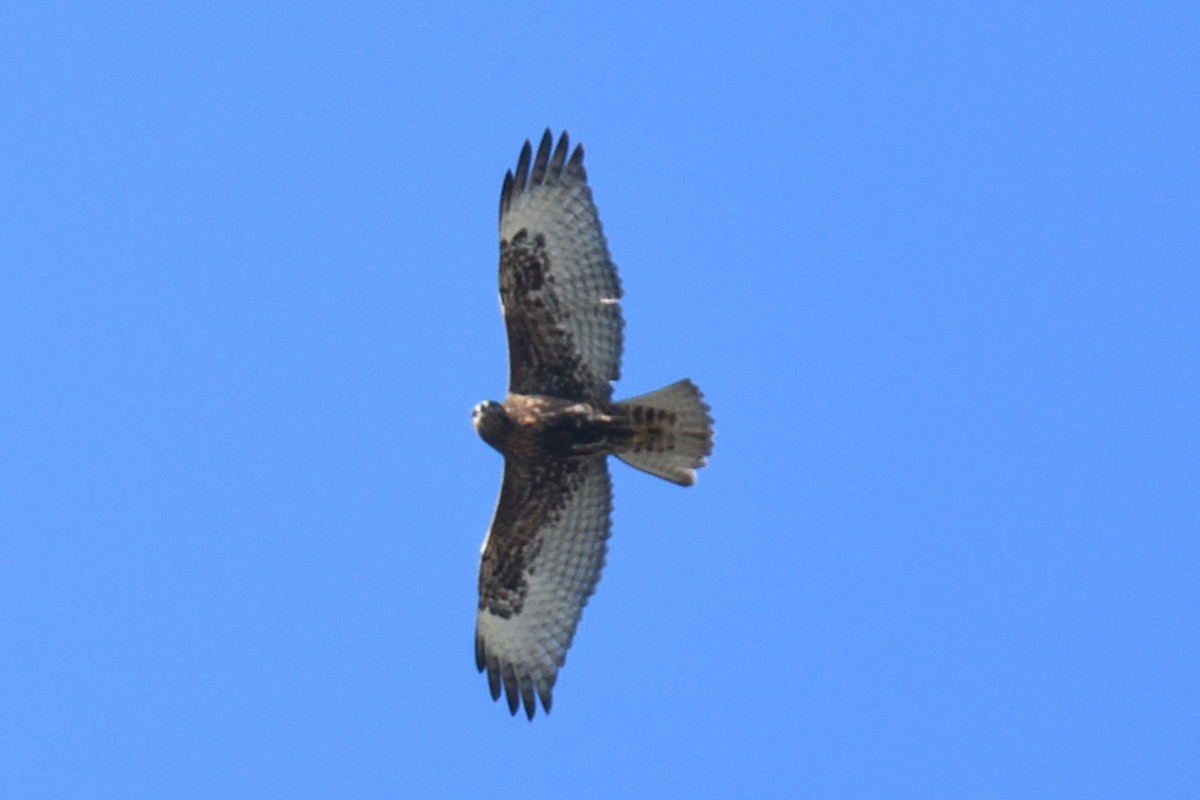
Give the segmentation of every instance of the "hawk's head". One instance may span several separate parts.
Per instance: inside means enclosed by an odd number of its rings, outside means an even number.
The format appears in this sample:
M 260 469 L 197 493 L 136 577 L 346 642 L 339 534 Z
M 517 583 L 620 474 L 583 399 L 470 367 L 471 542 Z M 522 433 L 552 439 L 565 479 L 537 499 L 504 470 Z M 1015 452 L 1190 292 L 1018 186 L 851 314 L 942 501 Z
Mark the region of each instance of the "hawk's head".
M 476 431 L 482 439 L 500 452 L 504 452 L 503 445 L 512 426 L 511 421 L 502 404 L 489 400 L 477 404 L 472 411 L 472 423 Z

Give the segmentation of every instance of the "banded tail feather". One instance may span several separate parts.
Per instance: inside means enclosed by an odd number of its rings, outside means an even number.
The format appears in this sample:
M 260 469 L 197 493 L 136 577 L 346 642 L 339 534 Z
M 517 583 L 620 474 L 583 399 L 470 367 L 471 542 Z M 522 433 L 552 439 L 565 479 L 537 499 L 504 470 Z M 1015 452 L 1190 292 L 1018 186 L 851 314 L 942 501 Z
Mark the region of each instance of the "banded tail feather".
M 624 400 L 616 404 L 633 423 L 633 435 L 630 445 L 615 452 L 616 457 L 633 467 L 682 486 L 692 486 L 695 482 L 695 470 L 704 466 L 713 446 L 713 423 L 708 406 L 697 386 L 691 380 L 683 379 L 652 392 Z

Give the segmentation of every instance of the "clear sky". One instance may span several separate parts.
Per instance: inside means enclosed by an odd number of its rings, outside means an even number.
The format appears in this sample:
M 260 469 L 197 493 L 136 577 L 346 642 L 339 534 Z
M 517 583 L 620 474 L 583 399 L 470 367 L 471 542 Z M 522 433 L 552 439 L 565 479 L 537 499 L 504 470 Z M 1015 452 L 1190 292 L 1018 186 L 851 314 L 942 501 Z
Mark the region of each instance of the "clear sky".
M 1200 797 L 1200 14 L 1193 3 L 1123 4 L 479 4 L 431 9 L 354 1 L 334 3 L 9 4 L 0 14 L 0 796 L 15 798 L 538 797 L 1149 798 Z M 497 193 L 523 142 L 549 126 L 585 143 L 590 180 L 625 287 L 626 363 L 617 395 L 634 395 L 688 375 L 704 389 L 718 422 L 716 452 L 694 488 L 683 490 L 614 463 L 616 512 L 607 568 L 557 686 L 553 713 L 530 723 L 492 702 L 472 660 L 477 558 L 499 487 L 501 460 L 470 429 L 471 406 L 505 393 L 506 347 L 496 299 Z

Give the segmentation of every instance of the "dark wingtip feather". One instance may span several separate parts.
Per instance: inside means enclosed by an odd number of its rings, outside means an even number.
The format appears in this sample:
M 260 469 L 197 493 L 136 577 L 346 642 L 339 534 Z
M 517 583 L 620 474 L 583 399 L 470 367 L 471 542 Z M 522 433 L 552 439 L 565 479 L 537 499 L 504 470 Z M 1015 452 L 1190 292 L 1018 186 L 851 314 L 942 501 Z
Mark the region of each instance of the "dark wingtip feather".
M 493 700 L 498 700 L 501 692 L 500 671 L 499 664 L 493 661 L 488 664 L 487 674 L 488 678 L 489 691 Z
M 521 691 L 522 699 L 528 720 L 533 720 L 537 708 L 532 681 L 528 679 L 522 681 Z
M 562 171 L 569 145 L 569 137 L 567 131 L 563 130 L 550 162 L 550 171 L 553 176 L 558 176 Z
M 504 686 L 505 698 L 511 714 L 515 716 L 519 708 L 520 700 L 518 685 L 518 680 L 511 665 L 505 664 L 502 677 Z
M 510 169 L 506 173 L 502 188 L 499 213 L 502 220 L 504 214 L 510 209 L 513 192 L 514 176 Z
M 576 174 L 581 178 L 585 178 L 586 174 L 583 167 L 584 153 L 583 143 L 577 144 L 566 166 L 565 171 Z
M 547 127 L 541 140 L 534 160 L 532 174 L 530 180 L 530 185 L 537 185 L 543 183 L 545 179 L 548 165 L 550 161 L 550 155 L 553 142 L 551 131 Z
M 482 673 L 487 666 L 487 658 L 486 647 L 480 632 L 476 629 L 475 642 L 475 653 L 477 670 Z
M 532 152 L 532 147 L 530 141 L 526 140 L 520 152 L 514 178 L 514 185 L 512 191 L 513 196 L 521 193 L 524 189 L 527 183 Z

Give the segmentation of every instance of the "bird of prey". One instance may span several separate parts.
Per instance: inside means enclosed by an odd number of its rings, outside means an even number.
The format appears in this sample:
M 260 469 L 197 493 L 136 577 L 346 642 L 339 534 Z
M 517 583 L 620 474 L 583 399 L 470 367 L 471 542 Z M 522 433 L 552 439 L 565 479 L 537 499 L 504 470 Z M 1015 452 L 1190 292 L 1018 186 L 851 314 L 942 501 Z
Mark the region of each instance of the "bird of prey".
M 480 437 L 504 456 L 502 485 L 494 517 L 482 547 L 475 645 L 477 668 L 487 673 L 491 696 L 498 701 L 502 688 L 512 715 L 522 706 L 532 721 L 539 701 L 548 713 L 553 689 L 584 608 L 600 577 L 610 532 L 611 486 L 607 456 L 681 486 L 690 486 L 712 450 L 712 418 L 697 386 L 687 379 L 621 402 L 612 401 L 612 381 L 618 380 L 623 342 L 622 291 L 585 175 L 582 145 L 571 151 L 565 131 L 556 143 L 547 129 L 535 154 L 526 140 L 514 171 L 506 173 L 500 196 L 500 300 L 507 331 L 510 385 L 504 402 L 484 401 L 473 409 L 473 424 Z

